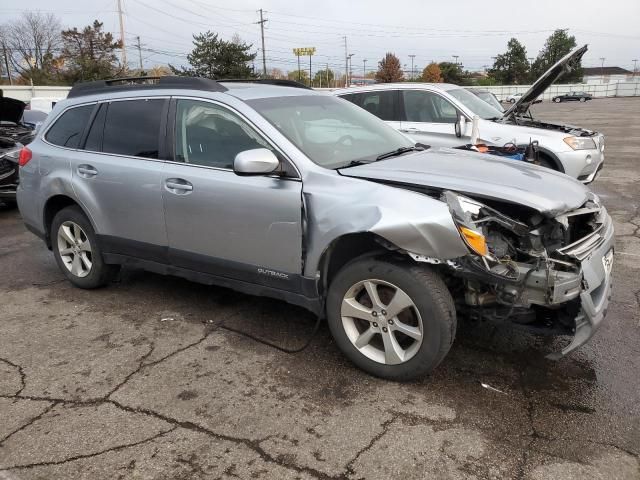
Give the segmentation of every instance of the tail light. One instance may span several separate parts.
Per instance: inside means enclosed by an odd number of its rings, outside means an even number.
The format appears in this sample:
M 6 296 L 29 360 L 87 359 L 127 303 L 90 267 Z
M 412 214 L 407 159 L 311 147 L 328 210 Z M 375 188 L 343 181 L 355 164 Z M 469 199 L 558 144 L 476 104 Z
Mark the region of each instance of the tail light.
M 18 163 L 20 167 L 25 166 L 32 158 L 32 153 L 30 149 L 26 147 L 23 147 L 20 152 L 19 159 Z

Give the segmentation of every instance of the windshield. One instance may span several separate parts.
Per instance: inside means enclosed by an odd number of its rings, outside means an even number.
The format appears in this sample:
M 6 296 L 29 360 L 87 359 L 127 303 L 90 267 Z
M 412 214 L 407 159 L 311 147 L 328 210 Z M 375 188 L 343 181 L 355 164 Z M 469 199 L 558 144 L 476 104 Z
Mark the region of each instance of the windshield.
M 330 96 L 320 95 L 304 95 L 255 99 L 246 102 L 273 125 L 315 163 L 323 167 L 332 169 L 344 167 L 359 161 L 374 161 L 380 155 L 404 147 L 413 147 L 415 143 L 373 115 L 345 100 Z
M 497 99 L 492 93 L 488 92 L 477 92 L 477 96 L 484 101 L 495 108 L 502 112 L 505 110 Z
M 503 113 L 487 103 L 483 100 L 467 90 L 460 88 L 449 90 L 447 92 L 475 114 L 484 119 L 502 118 Z

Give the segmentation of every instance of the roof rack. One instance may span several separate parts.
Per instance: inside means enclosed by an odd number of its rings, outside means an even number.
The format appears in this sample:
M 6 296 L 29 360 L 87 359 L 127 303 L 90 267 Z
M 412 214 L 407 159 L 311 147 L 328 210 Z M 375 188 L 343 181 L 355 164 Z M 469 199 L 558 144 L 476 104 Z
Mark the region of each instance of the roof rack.
M 299 88 L 312 90 L 312 88 L 299 82 L 293 80 L 283 79 L 221 79 L 217 82 L 224 83 L 254 83 L 265 84 L 290 87 Z
M 162 76 L 160 77 L 137 77 L 119 78 L 78 83 L 73 86 L 67 97 L 69 98 L 100 93 L 126 91 L 145 89 L 185 89 L 202 90 L 222 92 L 228 89 L 216 81 L 207 78 L 178 76 Z

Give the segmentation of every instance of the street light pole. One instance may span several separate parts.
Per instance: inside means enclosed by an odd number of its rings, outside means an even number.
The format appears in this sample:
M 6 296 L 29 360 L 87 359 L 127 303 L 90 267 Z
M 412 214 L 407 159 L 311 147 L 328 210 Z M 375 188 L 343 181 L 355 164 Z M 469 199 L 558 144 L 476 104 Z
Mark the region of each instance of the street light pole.
M 347 70 L 346 74 L 347 78 L 347 86 L 351 86 L 352 68 L 352 57 L 355 55 L 352 53 L 348 55 L 347 60 L 348 60 L 347 65 Z
M 634 64 L 633 75 L 634 78 L 636 74 L 636 65 L 638 61 L 637 59 L 634 59 L 632 60 Z
M 414 54 L 408 56 L 411 58 L 411 78 L 409 79 L 413 80 L 414 78 L 414 60 L 416 55 Z
M 367 60 L 365 59 L 363 59 L 363 85 L 365 84 L 366 74 L 366 64 Z M 635 69 L 634 67 L 634 71 L 635 73 Z
M 604 84 L 604 69 L 603 71 L 604 65 L 605 57 L 600 57 L 601 63 L 601 83 Z
M 455 60 L 455 65 L 458 65 L 458 61 L 459 55 L 452 55 L 452 56 Z

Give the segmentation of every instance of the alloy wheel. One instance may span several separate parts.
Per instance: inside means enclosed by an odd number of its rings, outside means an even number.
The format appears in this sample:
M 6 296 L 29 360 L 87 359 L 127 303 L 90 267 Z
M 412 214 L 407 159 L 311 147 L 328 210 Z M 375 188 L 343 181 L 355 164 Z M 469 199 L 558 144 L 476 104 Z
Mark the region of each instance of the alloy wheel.
M 86 277 L 90 273 L 92 266 L 92 249 L 88 238 L 85 232 L 79 225 L 72 221 L 66 221 L 60 225 L 58 230 L 57 239 L 58 252 L 63 263 L 70 273 L 78 277 Z
M 391 283 L 376 279 L 366 279 L 355 284 L 345 293 L 341 306 L 341 315 L 344 331 L 351 342 L 361 354 L 374 361 L 382 364 L 395 365 L 408 361 L 417 353 L 422 343 L 424 333 L 422 319 L 416 305 L 406 292 Z

